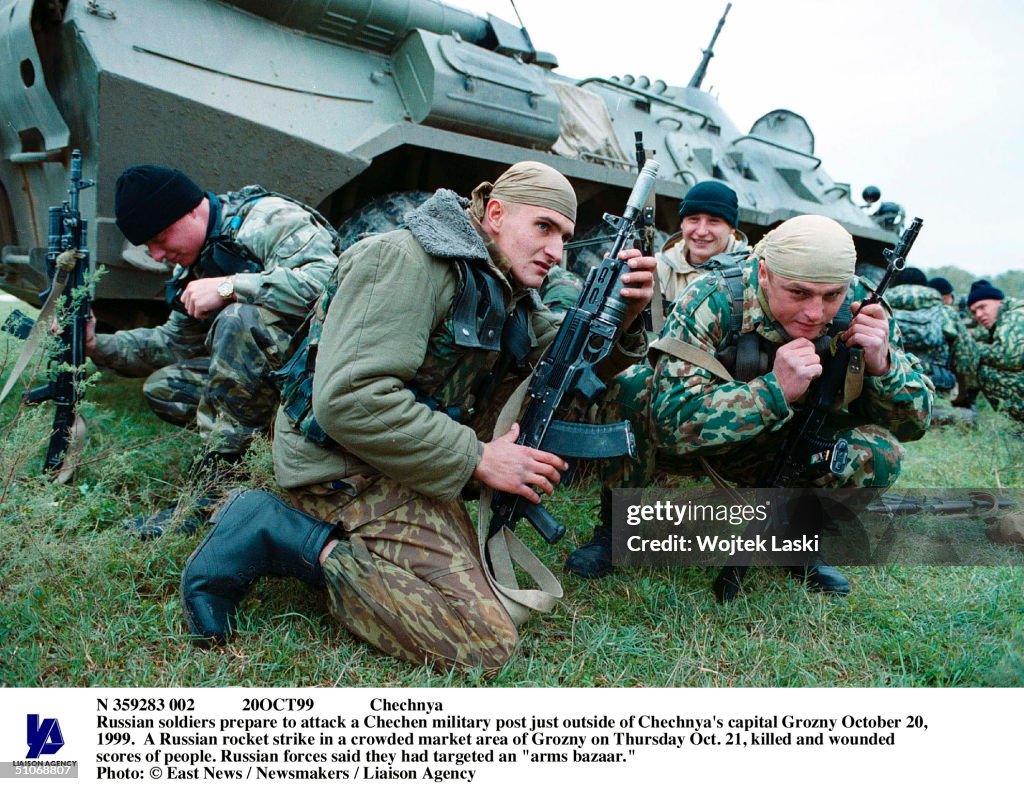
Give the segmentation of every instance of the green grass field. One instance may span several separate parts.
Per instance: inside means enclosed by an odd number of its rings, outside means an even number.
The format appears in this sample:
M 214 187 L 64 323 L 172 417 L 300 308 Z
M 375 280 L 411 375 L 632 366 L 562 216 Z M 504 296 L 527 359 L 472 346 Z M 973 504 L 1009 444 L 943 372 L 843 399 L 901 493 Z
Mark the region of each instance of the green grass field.
M 775 570 L 751 574 L 748 592 L 728 607 L 716 604 L 709 589 L 713 573 L 703 569 L 625 570 L 592 584 L 563 576 L 566 600 L 553 614 L 529 622 L 513 660 L 493 679 L 470 673 L 445 674 L 387 657 L 347 634 L 327 613 L 325 594 L 290 580 L 264 580 L 243 607 L 236 634 L 226 647 L 206 651 L 194 648 L 186 635 L 178 595 L 181 568 L 201 536 L 174 534 L 142 543 L 121 529 L 124 519 L 170 505 L 188 486 L 181 473 L 200 448 L 195 434 L 158 421 L 142 403 L 141 382 L 104 374 L 90 386 L 83 411 L 90 425 L 84 468 L 70 487 L 52 483 L 39 474 L 53 407 L 22 408 L 12 396 L 0 409 L 0 681 L 5 686 L 477 686 L 1012 686 L 1024 684 L 1024 569 L 1009 564 L 981 567 L 878 567 L 849 569 L 854 594 L 840 601 L 813 595 Z M 1024 443 L 1007 420 L 985 408 L 977 432 L 942 427 L 910 446 L 901 485 L 1024 488 Z M 571 527 L 566 540 L 552 548 L 522 531 L 535 550 L 558 574 L 565 553 L 588 537 L 597 499 L 593 481 L 558 490 L 548 505 Z M 272 482 L 268 444 L 254 446 L 247 463 L 255 486 Z M 10 370 L 21 343 L 0 336 L 0 370 Z M 1007 560 L 1024 560 L 1024 552 L 999 548 Z M 1 320 L 12 303 L 0 303 Z

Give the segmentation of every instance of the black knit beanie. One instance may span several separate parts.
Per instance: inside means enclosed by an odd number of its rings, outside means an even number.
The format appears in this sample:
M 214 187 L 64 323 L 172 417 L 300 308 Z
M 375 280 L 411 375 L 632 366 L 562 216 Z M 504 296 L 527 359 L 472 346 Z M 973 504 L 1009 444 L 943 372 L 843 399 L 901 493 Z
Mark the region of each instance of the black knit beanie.
M 1005 298 L 1005 293 L 986 280 L 979 280 L 972 283 L 967 301 L 968 307 L 979 301 L 988 299 L 1001 300 Z
M 950 281 L 944 277 L 938 276 L 929 280 L 927 285 L 937 291 L 942 295 L 954 294 L 954 289 Z
M 893 286 L 906 285 L 928 286 L 928 281 L 927 277 L 921 269 L 914 267 L 904 267 L 902 270 L 898 271 L 893 280 Z
M 705 181 L 694 185 L 686 194 L 680 204 L 679 214 L 680 218 L 700 213 L 704 213 L 721 218 L 734 228 L 738 226 L 738 201 L 736 193 L 729 187 L 721 182 L 711 181 Z
M 196 207 L 204 197 L 203 191 L 190 179 L 178 170 L 156 165 L 136 165 L 126 169 L 117 179 L 115 193 L 115 214 L 117 226 L 132 244 L 144 244 Z

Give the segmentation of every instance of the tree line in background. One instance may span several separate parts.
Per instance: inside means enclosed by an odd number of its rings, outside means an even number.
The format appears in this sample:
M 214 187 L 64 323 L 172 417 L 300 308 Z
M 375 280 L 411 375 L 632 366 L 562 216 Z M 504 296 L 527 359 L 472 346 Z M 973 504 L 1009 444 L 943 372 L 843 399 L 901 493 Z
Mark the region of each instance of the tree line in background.
M 953 286 L 957 297 L 966 296 L 972 283 L 980 277 L 954 265 L 948 265 L 933 268 L 923 269 L 929 278 L 941 276 L 946 278 Z M 1024 297 L 1024 270 L 1011 270 L 998 275 L 983 277 L 1006 294 L 1010 296 Z

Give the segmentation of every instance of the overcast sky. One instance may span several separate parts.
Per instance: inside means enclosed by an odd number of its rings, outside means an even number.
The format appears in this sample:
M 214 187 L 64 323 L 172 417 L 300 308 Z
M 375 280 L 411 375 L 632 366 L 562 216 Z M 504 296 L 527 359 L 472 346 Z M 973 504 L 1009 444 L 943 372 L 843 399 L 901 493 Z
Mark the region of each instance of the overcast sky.
M 915 264 L 926 268 L 952 263 L 979 275 L 1024 268 L 1024 247 L 1019 230 L 1024 209 L 1024 161 L 1019 152 L 1024 136 L 1024 2 L 1017 0 L 734 0 L 704 83 L 743 132 L 768 111 L 783 107 L 805 116 L 815 136 L 815 151 L 833 180 L 851 183 L 855 199 L 868 183 L 881 187 L 883 199 L 903 203 L 909 216 L 921 216 L 926 222 L 914 250 Z M 725 0 L 633 0 L 596 3 L 571 0 L 515 0 L 536 48 L 556 53 L 562 74 L 575 77 L 641 74 L 679 86 L 689 80 L 726 4 Z M 447 0 L 452 4 L 484 16 L 488 13 L 516 22 L 509 0 Z

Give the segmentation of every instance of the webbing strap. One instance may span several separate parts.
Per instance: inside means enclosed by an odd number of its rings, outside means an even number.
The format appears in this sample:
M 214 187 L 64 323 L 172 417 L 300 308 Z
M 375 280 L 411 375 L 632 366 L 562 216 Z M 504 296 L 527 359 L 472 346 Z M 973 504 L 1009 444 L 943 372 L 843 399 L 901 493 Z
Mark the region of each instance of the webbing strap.
M 69 279 L 70 272 L 58 268 L 50 293 L 36 320 L 21 352 L 0 394 L 0 404 L 4 401 L 36 352 L 48 332 L 56 314 L 59 301 Z
M 733 381 L 734 377 L 718 359 L 706 351 L 688 343 L 675 338 L 663 337 L 651 343 L 650 349 L 664 352 L 675 358 L 683 360 L 706 369 L 725 381 Z
M 656 266 L 652 273 L 654 278 L 653 289 L 653 296 L 650 303 L 651 314 L 652 330 L 655 334 L 660 335 L 665 324 L 666 313 L 665 302 L 662 296 L 662 290 L 658 273 Z
M 534 612 L 550 612 L 564 596 L 561 584 L 548 568 L 525 546 L 511 530 L 504 529 L 489 537 L 489 529 L 493 491 L 487 487 L 483 487 L 478 509 L 478 545 L 485 573 L 496 594 L 515 624 L 519 626 L 525 623 Z M 524 380 L 504 405 L 497 419 L 493 437 L 505 435 L 519 416 L 532 376 Z M 513 565 L 518 565 L 538 587 L 531 589 L 520 589 Z

